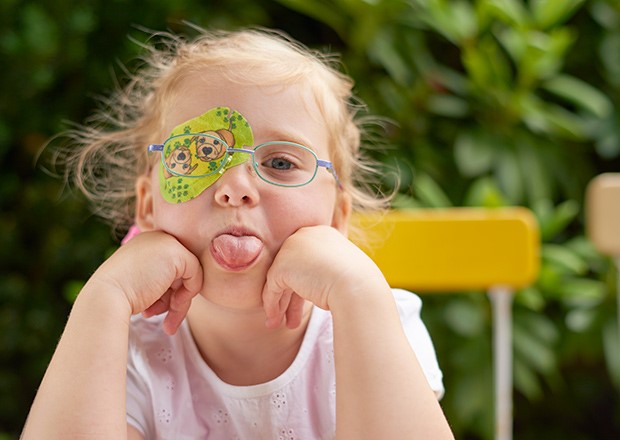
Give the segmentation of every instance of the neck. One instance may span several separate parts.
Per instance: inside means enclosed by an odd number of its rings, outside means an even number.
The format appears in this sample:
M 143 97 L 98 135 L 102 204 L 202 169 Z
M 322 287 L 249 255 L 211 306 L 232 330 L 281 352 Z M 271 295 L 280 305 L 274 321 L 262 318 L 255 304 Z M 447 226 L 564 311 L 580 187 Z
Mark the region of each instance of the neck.
M 192 335 L 203 358 L 208 365 L 224 382 L 234 385 L 252 385 L 266 382 L 274 379 L 280 375 L 291 365 L 300 348 L 310 316 L 311 304 L 306 303 L 302 323 L 297 329 L 288 329 L 284 324 L 275 329 L 267 329 L 265 325 L 265 315 L 262 308 L 236 309 L 220 306 L 198 295 L 194 300 L 187 316 Z

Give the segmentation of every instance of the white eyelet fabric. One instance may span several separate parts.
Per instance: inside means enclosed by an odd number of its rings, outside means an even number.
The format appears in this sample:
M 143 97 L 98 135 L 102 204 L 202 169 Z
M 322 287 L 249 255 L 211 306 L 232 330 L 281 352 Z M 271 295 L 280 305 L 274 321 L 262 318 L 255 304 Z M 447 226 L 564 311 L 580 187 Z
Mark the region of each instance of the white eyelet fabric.
M 233 386 L 222 381 L 203 360 L 193 340 L 186 321 L 174 336 L 168 336 L 162 330 L 162 316 L 145 319 L 138 315 L 133 317 L 130 330 L 127 387 L 127 421 L 149 439 L 165 439 L 176 440 L 203 439 L 286 440 L 333 439 L 335 435 L 335 397 L 336 391 L 331 313 L 314 307 L 298 356 L 283 374 L 271 381 L 253 386 Z M 393 292 L 404 329 L 432 388 L 439 398 L 444 394 L 442 375 L 429 334 L 420 318 L 421 302 L 419 296 L 394 288 Z

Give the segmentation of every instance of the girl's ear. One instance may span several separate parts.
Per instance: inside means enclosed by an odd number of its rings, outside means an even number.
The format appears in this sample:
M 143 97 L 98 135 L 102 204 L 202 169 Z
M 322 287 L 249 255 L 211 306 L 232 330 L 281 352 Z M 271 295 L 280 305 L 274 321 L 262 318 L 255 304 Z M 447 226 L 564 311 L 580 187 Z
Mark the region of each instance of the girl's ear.
M 153 197 L 151 179 L 150 175 L 146 174 L 139 177 L 136 182 L 136 196 L 135 219 L 136 224 L 141 231 L 148 231 L 154 229 L 153 202 Z
M 350 194 L 345 193 L 338 194 L 334 210 L 331 226 L 338 230 L 346 236 L 348 231 L 348 226 L 351 214 L 352 204 Z

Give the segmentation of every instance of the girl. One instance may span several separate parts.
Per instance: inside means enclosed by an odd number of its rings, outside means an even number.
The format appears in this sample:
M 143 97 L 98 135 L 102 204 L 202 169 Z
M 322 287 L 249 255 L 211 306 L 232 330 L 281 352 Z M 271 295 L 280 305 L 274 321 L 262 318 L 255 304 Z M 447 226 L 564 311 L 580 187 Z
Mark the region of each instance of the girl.
M 23 433 L 23 439 L 87 438 L 92 439 L 358 439 L 453 438 L 437 400 L 444 391 L 432 344 L 419 316 L 421 300 L 413 294 L 391 289 L 375 263 L 346 238 L 351 210 L 377 208 L 386 201 L 376 199 L 361 183 L 369 167 L 359 154 L 360 132 L 351 95 L 352 82 L 333 67 L 328 59 L 270 31 L 248 30 L 229 33 L 203 31 L 192 41 L 168 34 L 162 36 L 166 46 L 150 47 L 145 68 L 107 103 L 114 116 L 102 113 L 103 124 L 74 131 L 70 137 L 76 145 L 66 158 L 81 189 L 98 204 L 98 212 L 122 229 L 133 223 L 140 232 L 99 267 L 80 292 L 36 397 Z

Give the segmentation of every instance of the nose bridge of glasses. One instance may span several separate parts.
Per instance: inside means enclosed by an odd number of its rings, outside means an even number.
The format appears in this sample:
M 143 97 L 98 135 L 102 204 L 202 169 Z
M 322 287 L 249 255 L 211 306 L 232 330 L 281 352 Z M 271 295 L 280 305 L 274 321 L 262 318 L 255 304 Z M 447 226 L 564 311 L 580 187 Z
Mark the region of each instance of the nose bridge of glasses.
M 246 153 L 252 155 L 254 155 L 255 151 L 253 149 L 245 148 L 239 148 L 229 147 L 225 150 L 230 154 L 235 153 Z
M 231 162 L 233 153 L 244 153 L 248 155 L 246 159 L 241 162 L 238 162 L 238 164 L 242 163 L 246 163 L 250 158 L 252 167 L 255 167 L 254 160 L 254 153 L 255 153 L 253 149 L 246 148 L 242 148 L 226 147 L 226 155 L 227 159 L 226 162 L 220 171 L 221 174 L 229 168 L 227 165 Z

